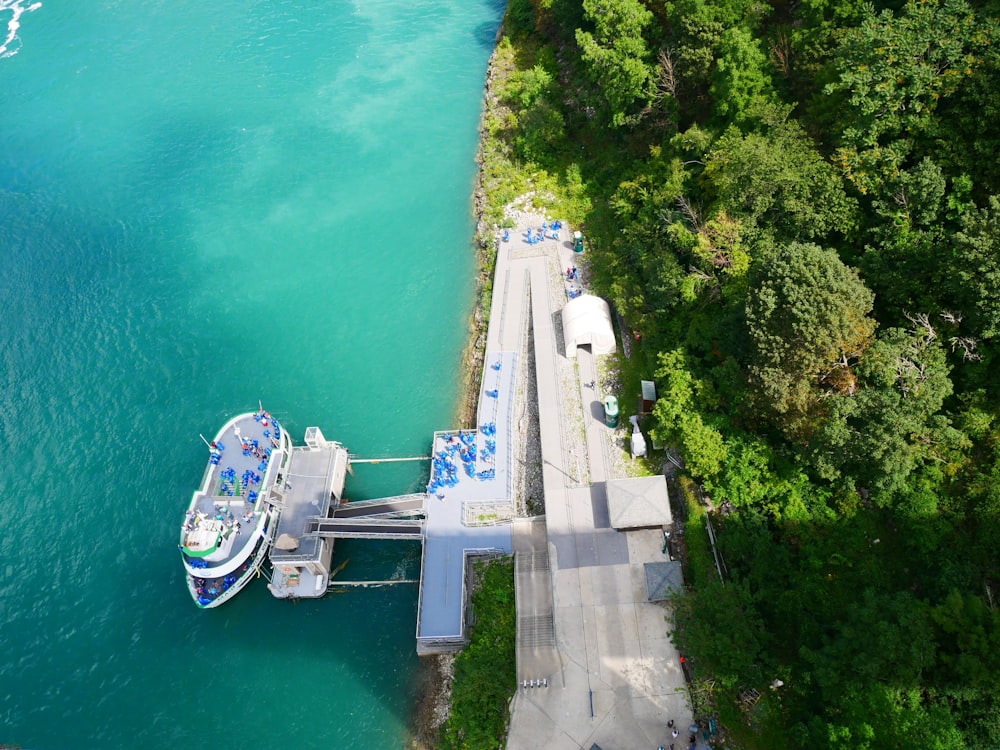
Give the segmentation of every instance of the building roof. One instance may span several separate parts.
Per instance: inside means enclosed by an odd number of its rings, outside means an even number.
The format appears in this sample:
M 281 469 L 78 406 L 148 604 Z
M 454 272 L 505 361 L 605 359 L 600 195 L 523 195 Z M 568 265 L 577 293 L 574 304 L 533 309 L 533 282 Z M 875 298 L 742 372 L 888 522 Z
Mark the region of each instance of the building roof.
M 648 601 L 661 601 L 668 598 L 672 594 L 683 590 L 683 577 L 681 563 L 677 561 L 664 561 L 666 562 L 645 563 L 644 568 Z
M 616 342 L 612 325 L 610 309 L 606 301 L 596 296 L 584 294 L 567 302 L 562 311 L 562 323 L 567 357 L 575 357 L 577 346 L 590 345 L 593 354 L 610 354 L 616 352 Z
M 663 475 L 610 480 L 607 483 L 607 499 L 611 527 L 617 529 L 642 528 L 668 525 L 672 523 L 666 479 Z

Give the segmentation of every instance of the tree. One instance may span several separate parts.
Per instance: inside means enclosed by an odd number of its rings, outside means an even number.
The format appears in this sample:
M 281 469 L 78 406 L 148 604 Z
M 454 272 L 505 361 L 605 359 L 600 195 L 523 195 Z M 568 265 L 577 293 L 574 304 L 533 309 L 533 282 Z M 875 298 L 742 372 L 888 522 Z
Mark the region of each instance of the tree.
M 583 0 L 585 18 L 595 26 L 593 31 L 577 30 L 576 39 L 590 78 L 601 92 L 610 110 L 612 125 L 618 127 L 633 121 L 639 109 L 649 106 L 656 94 L 656 70 L 642 32 L 653 21 L 653 14 L 638 0 Z
M 726 29 L 717 46 L 718 57 L 710 91 L 712 96 L 716 113 L 723 121 L 742 121 L 747 115 L 753 102 L 774 96 L 770 73 L 771 65 L 756 39 L 749 30 L 739 27 Z
M 702 417 L 699 408 L 711 408 L 715 399 L 707 383 L 696 378 L 691 373 L 689 360 L 681 349 L 659 354 L 659 366 L 655 374 L 660 385 L 660 396 L 654 406 L 654 414 L 658 424 L 653 430 L 654 437 L 679 447 L 692 474 L 710 480 L 718 476 L 725 464 L 728 453 L 722 434 L 717 427 L 707 423 Z
M 791 438 L 800 439 L 815 427 L 812 413 L 824 392 L 852 392 L 855 378 L 850 367 L 870 345 L 876 324 L 869 316 L 875 298 L 854 271 L 842 263 L 835 252 L 812 244 L 792 243 L 771 248 L 755 259 L 751 269 L 751 287 L 756 291 L 746 301 L 747 332 L 750 344 L 749 365 L 750 380 L 761 412 L 770 414 L 780 428 Z
M 694 653 L 715 678 L 728 687 L 734 687 L 754 675 L 753 667 L 758 664 L 767 632 L 762 623 L 750 588 L 745 582 L 733 581 L 724 586 L 719 581 L 707 581 L 698 591 L 683 595 L 675 600 L 675 616 L 677 627 L 673 634 L 676 645 L 687 653 Z
M 935 495 L 918 492 L 912 476 L 923 460 L 933 457 L 943 461 L 945 448 L 950 442 L 950 425 L 937 414 L 952 391 L 945 351 L 930 328 L 920 327 L 914 330 L 886 329 L 852 368 L 856 376 L 855 392 L 848 394 L 832 394 L 825 400 L 823 417 L 810 437 L 810 456 L 819 474 L 828 478 L 845 476 L 868 492 L 878 505 L 904 504 L 909 512 L 924 516 L 937 511 Z M 913 316 L 925 321 L 927 316 Z
M 528 162 L 543 163 L 553 155 L 565 140 L 564 119 L 558 106 L 559 95 L 554 76 L 549 67 L 554 67 L 555 62 L 546 60 L 548 64 L 538 63 L 531 68 L 514 74 L 509 81 L 500 91 L 500 95 L 518 110 L 517 121 L 519 131 L 515 141 L 521 156 Z
M 958 307 L 974 317 L 975 334 L 986 339 L 993 339 L 1000 335 L 1000 198 L 991 195 L 987 207 L 967 213 L 963 218 L 962 230 L 954 236 L 954 262 L 951 280 Z
M 945 672 L 943 681 L 948 684 L 967 686 L 974 685 L 994 691 L 1000 686 L 1000 614 L 986 604 L 981 597 L 966 594 L 953 590 L 942 603 L 933 609 L 932 618 L 937 628 L 942 647 L 938 656 L 941 667 Z
M 822 158 L 809 138 L 795 121 L 788 120 L 789 110 L 784 107 L 757 108 L 752 114 L 763 119 L 758 129 L 745 134 L 733 127 L 727 130 L 713 145 L 706 157 L 705 180 L 716 195 L 719 208 L 748 218 L 752 223 L 774 228 L 783 239 L 809 239 L 851 231 L 857 224 L 857 205 L 845 193 L 836 169 Z
M 964 0 L 908 0 L 900 16 L 886 10 L 877 15 L 872 11 L 859 27 L 847 30 L 836 52 L 835 63 L 839 78 L 826 86 L 825 93 L 842 96 L 847 106 L 842 115 L 844 123 L 837 160 L 861 192 L 878 191 L 886 177 L 892 177 L 903 167 L 917 140 L 924 142 L 939 136 L 935 114 L 939 100 L 954 94 L 963 79 L 971 75 L 982 61 L 982 53 L 990 43 L 989 31 L 976 17 Z

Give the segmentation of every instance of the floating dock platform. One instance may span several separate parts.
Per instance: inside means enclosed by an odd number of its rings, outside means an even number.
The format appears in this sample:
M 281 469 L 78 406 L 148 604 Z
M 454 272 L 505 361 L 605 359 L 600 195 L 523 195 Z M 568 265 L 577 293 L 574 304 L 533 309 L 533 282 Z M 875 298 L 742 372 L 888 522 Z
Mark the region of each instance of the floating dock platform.
M 272 502 L 280 513 L 268 556 L 274 569 L 268 588 L 276 598 L 314 598 L 324 595 L 328 588 L 334 540 L 319 534 L 310 525 L 315 516 L 324 516 L 341 502 L 348 464 L 348 451 L 339 443 L 327 440 L 318 427 L 308 427 L 305 436 L 305 445 L 292 447 L 284 474 L 278 476 L 272 491 Z

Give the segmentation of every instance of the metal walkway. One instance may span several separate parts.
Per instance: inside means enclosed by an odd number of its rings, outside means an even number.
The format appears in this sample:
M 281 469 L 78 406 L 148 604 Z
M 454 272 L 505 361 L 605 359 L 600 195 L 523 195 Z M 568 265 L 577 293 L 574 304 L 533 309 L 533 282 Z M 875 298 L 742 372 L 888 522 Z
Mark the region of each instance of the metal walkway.
M 340 505 L 333 510 L 333 517 L 339 519 L 353 518 L 355 519 L 375 517 L 410 516 L 425 516 L 427 497 L 426 493 L 414 493 L 365 501 L 351 502 Z
M 344 538 L 397 539 L 422 540 L 424 532 L 424 521 L 427 497 L 426 493 L 409 494 L 343 504 L 331 509 L 331 517 L 313 516 L 309 518 L 306 533 L 315 534 L 322 537 Z
M 306 533 L 323 537 L 344 538 L 404 539 L 422 540 L 424 521 L 416 519 L 392 519 L 362 518 L 358 519 L 340 518 L 325 518 L 311 517 L 308 521 Z

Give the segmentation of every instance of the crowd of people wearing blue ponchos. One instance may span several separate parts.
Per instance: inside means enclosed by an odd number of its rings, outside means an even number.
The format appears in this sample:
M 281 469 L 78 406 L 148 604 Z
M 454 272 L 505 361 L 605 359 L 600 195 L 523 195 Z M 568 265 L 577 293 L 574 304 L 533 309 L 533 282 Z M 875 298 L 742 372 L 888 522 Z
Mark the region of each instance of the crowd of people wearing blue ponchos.
M 558 240 L 560 236 L 559 231 L 562 226 L 562 222 L 557 220 L 550 224 L 545 220 L 539 229 L 528 228 L 525 234 L 525 241 L 529 244 L 536 244 L 547 239 Z M 505 232 L 505 241 L 509 238 L 509 234 Z
M 266 411 L 260 411 L 255 414 L 255 421 L 260 422 L 265 428 L 263 435 L 266 437 L 271 437 L 271 433 L 268 427 L 273 427 L 273 435 L 275 447 L 281 435 L 281 428 L 278 420 L 274 418 Z
M 244 575 L 250 568 L 250 563 L 248 562 L 242 565 L 238 571 L 228 574 L 221 578 L 208 579 L 202 578 L 196 578 L 194 582 L 199 604 L 204 606 L 210 603 L 215 599 L 234 585 L 238 579 Z
M 455 433 L 442 433 L 441 438 L 443 444 L 432 457 L 431 479 L 427 488 L 428 494 L 434 494 L 443 499 L 445 489 L 455 487 L 460 479 L 459 471 L 464 471 L 467 477 L 478 480 L 490 480 L 495 478 L 496 428 L 495 420 L 482 425 L 478 430 L 460 430 Z M 499 396 L 499 389 L 484 390 L 485 396 L 495 399 Z M 499 371 L 503 365 L 499 360 L 489 366 L 492 371 Z M 480 444 L 479 437 L 481 433 L 483 438 Z
M 495 435 L 495 422 L 481 426 L 480 431 L 462 430 L 455 433 L 444 433 L 441 437 L 444 446 L 433 455 L 431 480 L 427 488 L 428 493 L 443 497 L 443 490 L 457 486 L 460 477 L 459 472 L 463 471 L 467 477 L 479 480 L 495 479 L 495 469 L 491 466 L 477 471 L 477 466 L 492 464 L 495 456 L 496 444 L 492 436 Z M 481 447 L 476 443 L 480 432 L 486 437 Z

